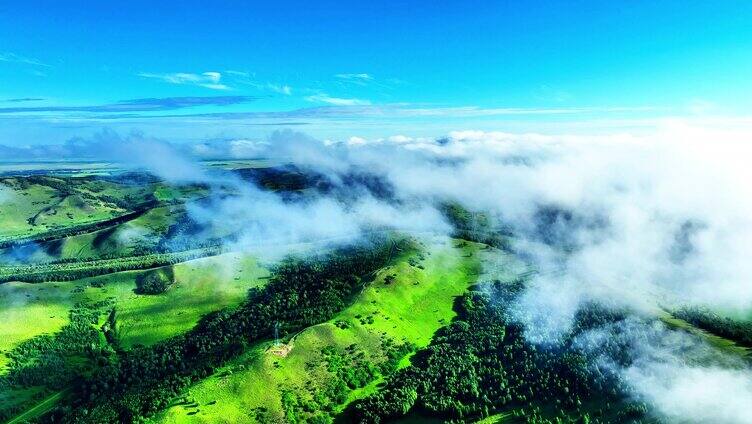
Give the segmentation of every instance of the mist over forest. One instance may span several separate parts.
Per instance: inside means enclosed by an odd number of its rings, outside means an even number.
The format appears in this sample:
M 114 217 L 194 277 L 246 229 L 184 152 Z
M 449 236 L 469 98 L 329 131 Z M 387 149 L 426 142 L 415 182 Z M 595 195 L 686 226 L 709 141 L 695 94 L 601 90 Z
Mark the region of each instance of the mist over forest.
M 392 231 L 408 235 L 452 238 L 462 229 L 479 240 L 492 236 L 503 239 L 498 255 L 514 255 L 535 271 L 506 308 L 506 318 L 521 326 L 526 342 L 541 348 L 570 350 L 594 358 L 591 365 L 616 377 L 632 396 L 669 420 L 747 422 L 746 406 L 752 402 L 752 376 L 746 359 L 714 348 L 704 338 L 670 326 L 663 320 L 682 311 L 703 311 L 728 319 L 748 319 L 752 296 L 752 268 L 748 259 L 752 215 L 744 154 L 744 135 L 678 127 L 644 136 L 557 136 L 457 130 L 438 140 L 399 136 L 370 140 L 354 138 L 343 142 L 321 141 L 300 132 L 281 131 L 259 141 L 241 140 L 209 144 L 177 144 L 136 134 L 121 136 L 109 130 L 53 149 L 72 158 L 113 162 L 126 173 L 144 172 L 172 185 L 208 187 L 208 195 L 185 204 L 185 220 L 192 226 L 191 239 L 220 243 L 222 251 L 243 252 L 273 263 L 290 253 L 289 246 L 316 242 L 317 250 L 358 244 L 381 232 Z M 206 167 L 207 160 L 246 160 L 254 157 L 276 164 L 269 173 L 264 168 L 235 170 Z M 580 315 L 594 304 L 624 318 L 579 330 Z M 483 219 L 466 221 L 461 229 L 447 207 L 459 208 Z M 134 230 L 118 235 L 124 244 L 136 242 L 147 233 Z M 178 239 L 163 241 L 164 251 L 178 250 Z M 628 362 L 613 356 L 612 344 L 629 357 Z M 492 257 L 483 264 L 491 276 L 496 259 Z M 0 198 L 7 202 L 13 191 L 4 187 Z M 36 149 L 34 156 L 44 156 L 45 147 Z M 270 190 L 263 184 L 278 184 L 279 190 Z

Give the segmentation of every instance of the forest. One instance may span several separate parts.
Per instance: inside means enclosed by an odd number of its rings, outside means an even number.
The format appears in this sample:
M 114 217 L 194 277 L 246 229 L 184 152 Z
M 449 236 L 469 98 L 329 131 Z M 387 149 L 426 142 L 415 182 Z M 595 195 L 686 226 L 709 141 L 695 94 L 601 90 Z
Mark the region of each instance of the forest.
M 486 283 L 456 300 L 457 316 L 453 322 L 436 333 L 429 346 L 416 354 L 408 367 L 391 376 L 385 387 L 376 394 L 354 404 L 349 412 L 355 421 L 371 423 L 387 422 L 410 414 L 439 417 L 448 421 L 462 422 L 485 418 L 499 413 L 520 417 L 531 423 L 580 422 L 621 422 L 646 418 L 647 408 L 646 404 L 632 402 L 616 375 L 608 370 L 593 366 L 591 357 L 573 347 L 573 341 L 582 331 L 627 318 L 592 304 L 581 311 L 575 327 L 566 339 L 555 345 L 541 347 L 524 340 L 522 327 L 508 320 L 506 309 L 520 287 L 497 283 Z M 610 354 L 622 356 L 626 353 L 617 346 Z

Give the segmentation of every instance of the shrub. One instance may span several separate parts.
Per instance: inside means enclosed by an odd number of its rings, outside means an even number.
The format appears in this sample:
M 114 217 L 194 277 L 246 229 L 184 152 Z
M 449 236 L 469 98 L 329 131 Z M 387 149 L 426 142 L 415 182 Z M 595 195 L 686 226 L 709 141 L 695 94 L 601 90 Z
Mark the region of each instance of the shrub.
M 151 270 L 139 275 L 136 279 L 136 293 L 143 294 L 157 294 L 164 293 L 174 282 L 174 273 L 172 267 L 158 268 L 160 269 Z

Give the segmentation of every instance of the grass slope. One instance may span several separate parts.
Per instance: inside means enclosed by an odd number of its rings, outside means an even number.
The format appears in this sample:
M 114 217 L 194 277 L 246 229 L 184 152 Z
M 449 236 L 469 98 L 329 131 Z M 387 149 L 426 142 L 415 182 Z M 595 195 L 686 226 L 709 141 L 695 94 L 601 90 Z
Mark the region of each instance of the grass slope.
M 411 343 L 419 348 L 427 345 L 436 330 L 454 318 L 453 300 L 475 282 L 480 269 L 481 244 L 453 242 L 447 243 L 433 243 L 427 248 L 424 261 L 413 255 L 406 257 L 395 265 L 381 270 L 372 284 L 363 290 L 356 302 L 328 322 L 308 328 L 296 335 L 284 345 L 274 347 L 272 342 L 257 345 L 243 356 L 215 374 L 191 388 L 183 399 L 154 420 L 165 423 L 202 422 L 254 422 L 258 420 L 276 422 L 284 419 L 286 410 L 283 404 L 293 398 L 298 402 L 306 403 L 321 395 L 334 376 L 328 369 L 324 349 L 341 354 L 348 352 L 362 352 L 363 361 L 379 365 L 385 361 L 385 343 Z M 364 387 L 348 391 L 346 400 L 334 408 L 336 412 L 355 399 L 365 396 L 377 389 L 381 378 L 376 378 Z
M 29 220 L 41 212 L 51 204 L 59 200 L 59 194 L 56 190 L 46 186 L 35 184 L 30 185 L 24 188 L 16 187 L 10 184 L 15 180 L 9 180 L 3 183 L 3 187 L 13 188 L 12 194 L 2 205 L 0 209 L 0 238 L 31 235 L 46 230 L 46 228 L 35 228 L 30 224 Z
M 134 254 L 137 246 L 154 247 L 176 218 L 169 206 L 153 208 L 140 216 L 130 221 L 100 230 L 43 242 L 31 247 L 27 248 L 23 258 L 25 263 L 41 263 L 58 260 L 85 259 L 93 259 L 107 257 L 124 257 Z M 0 249 L 0 257 L 12 255 L 13 248 Z
M 248 289 L 265 283 L 268 270 L 260 265 L 254 258 L 236 253 L 229 253 L 221 255 L 184 262 L 173 266 L 176 282 L 168 291 L 158 295 L 142 295 L 134 293 L 135 279 L 143 271 L 125 272 L 84 280 L 91 286 L 86 288 L 85 293 L 88 298 L 98 300 L 111 297 L 115 298 L 116 310 L 116 325 L 121 347 L 128 348 L 136 344 L 149 345 L 184 332 L 193 327 L 203 315 L 220 309 L 238 304 L 246 297 Z
M 716 335 L 696 327 L 690 323 L 681 319 L 672 316 L 666 313 L 660 318 L 669 328 L 683 330 L 698 337 L 706 342 L 711 346 L 722 352 L 747 359 L 752 358 L 752 349 L 741 346 L 729 339 Z
M 176 283 L 162 295 L 141 295 L 134 293 L 135 279 L 141 271 L 124 272 L 69 282 L 30 284 L 13 282 L 0 285 L 0 375 L 6 371 L 7 357 L 1 353 L 9 351 L 22 342 L 44 334 L 54 334 L 69 322 L 69 312 L 78 301 L 88 303 L 106 299 L 114 300 L 116 311 L 116 324 L 121 346 L 126 349 L 136 344 L 149 345 L 189 330 L 207 313 L 238 304 L 246 297 L 248 289 L 265 283 L 268 271 L 252 257 L 233 253 L 181 263 L 174 266 Z M 32 387 L 24 388 L 0 386 L 0 410 L 12 410 L 20 407 L 24 412 L 16 417 L 20 422 L 37 416 L 54 406 L 57 398 L 45 387 Z
M 150 185 L 125 185 L 110 181 L 87 178 L 63 178 L 51 176 L 35 176 L 33 177 L 22 177 L 0 178 L 0 188 L 3 192 L 3 202 L 0 208 L 0 242 L 27 240 L 52 232 L 75 228 L 107 220 L 126 213 L 128 208 L 146 201 L 153 193 L 154 187 Z
M 134 247 L 142 241 L 151 241 L 151 245 L 156 244 L 158 237 L 164 234 L 173 220 L 169 207 L 159 207 L 150 210 L 143 215 L 131 221 L 121 224 L 114 228 L 100 230 L 95 232 L 66 238 L 60 249 L 58 259 L 81 258 L 94 258 L 106 256 L 126 256 L 133 253 Z
M 68 323 L 68 312 L 76 302 L 89 302 L 114 298 L 117 312 L 117 325 L 123 347 L 128 347 L 138 343 L 148 345 L 183 332 L 193 327 L 203 315 L 239 303 L 244 299 L 249 288 L 265 283 L 268 270 L 261 266 L 254 258 L 235 253 L 221 255 L 186 262 L 175 265 L 176 284 L 168 291 L 159 295 L 141 295 L 134 293 L 135 279 L 141 271 L 122 272 L 74 281 L 34 284 L 11 282 L 0 285 L 0 374 L 6 364 L 6 357 L 2 353 L 10 350 L 22 342 L 39 335 L 54 333 Z
M 33 285 L 21 283 L 0 284 L 0 373 L 3 372 L 7 359 L 3 353 L 10 350 L 23 341 L 42 334 L 54 333 L 69 322 L 68 312 L 75 302 L 71 289 L 75 286 L 71 283 L 53 283 L 45 285 Z

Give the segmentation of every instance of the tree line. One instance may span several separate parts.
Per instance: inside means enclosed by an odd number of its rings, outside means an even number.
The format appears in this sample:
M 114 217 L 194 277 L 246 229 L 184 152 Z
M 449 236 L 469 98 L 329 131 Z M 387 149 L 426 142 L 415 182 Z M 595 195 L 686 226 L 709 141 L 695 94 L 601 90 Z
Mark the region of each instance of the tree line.
M 493 222 L 493 218 L 486 213 L 470 211 L 459 203 L 455 202 L 447 202 L 440 205 L 440 210 L 444 216 L 454 228 L 453 237 L 475 242 L 483 243 L 496 248 L 504 250 L 511 250 L 512 247 L 511 242 L 513 235 L 511 229 L 502 225 L 498 225 Z
M 0 283 L 12 281 L 20 281 L 32 283 L 39 283 L 55 281 L 71 281 L 96 276 L 125 271 L 155 268 L 209 256 L 213 256 L 223 253 L 223 249 L 220 245 L 179 252 L 153 254 L 75 262 L 67 262 L 10 266 L 0 266 Z
M 274 268 L 270 281 L 262 288 L 251 289 L 247 299 L 240 306 L 208 315 L 190 332 L 149 347 L 141 346 L 95 362 L 99 365 L 76 382 L 67 401 L 45 417 L 46 422 L 96 423 L 107 422 L 138 422 L 145 417 L 161 410 L 189 384 L 212 374 L 216 368 L 243 352 L 249 344 L 273 337 L 275 327 L 284 335 L 327 320 L 346 307 L 364 284 L 376 271 L 389 263 L 393 257 L 412 245 L 408 240 L 393 240 L 383 235 L 365 245 L 340 248 L 322 257 L 284 260 Z
M 698 307 L 683 307 L 673 312 L 673 316 L 683 320 L 699 328 L 721 337 L 729 339 L 745 347 L 752 347 L 752 322 L 748 321 L 739 321 L 726 317 L 722 317 L 715 313 L 707 309 Z

